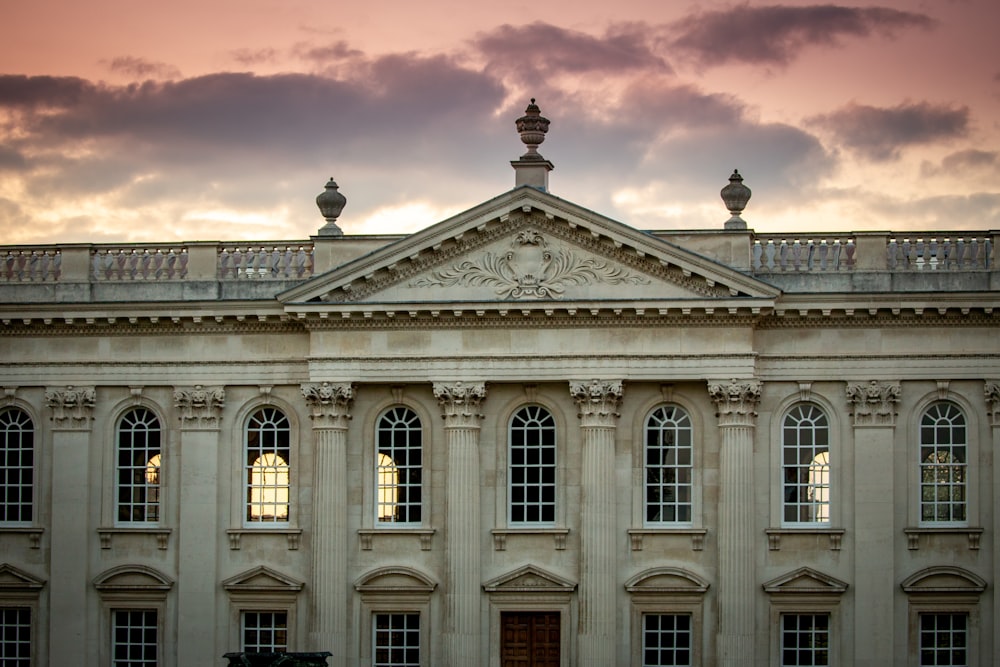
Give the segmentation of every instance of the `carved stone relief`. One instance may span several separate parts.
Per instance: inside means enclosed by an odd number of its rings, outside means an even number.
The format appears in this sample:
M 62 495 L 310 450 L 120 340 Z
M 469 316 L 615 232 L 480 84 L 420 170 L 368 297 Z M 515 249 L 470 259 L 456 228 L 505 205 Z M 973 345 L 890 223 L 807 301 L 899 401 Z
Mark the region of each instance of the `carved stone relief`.
M 351 418 L 350 411 L 355 392 L 354 387 L 351 383 L 336 383 L 325 382 L 317 384 L 305 384 L 301 387 L 303 396 L 309 409 L 314 428 L 335 428 L 346 429 Z
M 433 393 L 441 406 L 446 428 L 462 427 L 469 428 L 479 428 L 479 422 L 482 418 L 481 405 L 486 396 L 485 383 L 481 382 L 466 383 L 459 381 L 450 383 L 438 382 L 433 383 Z
M 94 387 L 77 387 L 69 385 L 64 388 L 51 388 L 46 390 L 45 395 L 46 404 L 52 411 L 52 419 L 58 426 L 88 426 L 92 417 L 92 413 L 96 400 L 96 392 Z
M 761 385 L 760 380 L 741 380 L 731 379 L 729 383 L 719 382 L 708 382 L 708 389 L 710 397 L 717 405 L 719 426 L 753 426 L 757 415 L 756 408 L 760 399 Z
M 895 406 L 900 400 L 901 387 L 899 383 L 887 383 L 874 380 L 865 383 L 848 383 L 846 390 L 847 401 L 852 405 L 855 426 L 867 426 L 878 425 L 891 426 L 895 424 L 896 414 Z
M 619 416 L 618 409 L 621 403 L 623 395 L 623 388 L 622 381 L 603 381 L 595 379 L 589 382 L 581 381 L 570 381 L 570 393 L 578 407 L 582 427 L 595 426 L 615 426 Z
M 174 396 L 174 403 L 179 412 L 179 417 L 182 427 L 190 427 L 217 428 L 220 416 L 225 403 L 225 390 L 221 387 L 206 388 L 201 385 L 195 385 L 194 387 L 188 388 L 175 387 Z

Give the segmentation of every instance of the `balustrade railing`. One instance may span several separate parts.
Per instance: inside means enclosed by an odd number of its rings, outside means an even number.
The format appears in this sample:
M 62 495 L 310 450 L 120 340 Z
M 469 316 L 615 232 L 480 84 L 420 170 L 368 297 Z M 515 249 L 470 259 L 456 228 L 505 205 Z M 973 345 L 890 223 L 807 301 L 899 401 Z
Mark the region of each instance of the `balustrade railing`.
M 61 271 L 62 254 L 59 248 L 44 248 L 40 247 L 30 248 L 7 247 L 0 249 L 0 282 L 29 282 L 58 281 Z
M 256 280 L 279 279 L 302 279 L 311 276 L 313 272 L 314 249 L 312 245 L 299 242 L 269 242 L 253 244 L 226 244 L 219 248 L 218 274 L 220 279 L 249 279 Z
M 994 250 L 989 236 L 980 236 L 942 233 L 929 235 L 893 236 L 888 240 L 886 257 L 887 265 L 890 270 L 903 271 L 978 270 L 991 268 Z
M 758 273 L 769 272 L 815 272 L 848 271 L 853 270 L 855 266 L 856 243 L 852 236 L 836 235 L 825 235 L 813 237 L 790 237 L 786 235 L 756 235 L 752 241 L 751 260 L 753 271 Z
M 91 265 L 93 278 L 98 281 L 109 281 L 166 280 L 183 279 L 187 275 L 188 249 L 182 246 L 150 245 L 146 246 L 95 246 L 92 251 Z

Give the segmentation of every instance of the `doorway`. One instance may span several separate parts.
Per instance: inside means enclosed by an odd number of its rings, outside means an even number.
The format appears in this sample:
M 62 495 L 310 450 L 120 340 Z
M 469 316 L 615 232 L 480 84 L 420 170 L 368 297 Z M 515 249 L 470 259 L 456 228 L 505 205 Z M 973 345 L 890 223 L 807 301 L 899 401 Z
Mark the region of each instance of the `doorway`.
M 546 612 L 501 612 L 501 667 L 560 667 L 560 614 L 557 610 Z

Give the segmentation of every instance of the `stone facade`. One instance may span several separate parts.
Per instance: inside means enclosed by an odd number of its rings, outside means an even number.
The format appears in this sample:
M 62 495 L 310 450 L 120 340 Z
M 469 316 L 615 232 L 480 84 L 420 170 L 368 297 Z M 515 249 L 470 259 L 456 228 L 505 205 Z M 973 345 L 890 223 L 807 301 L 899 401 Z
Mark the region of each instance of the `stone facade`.
M 418 233 L 392 237 L 318 236 L 302 242 L 0 248 L 0 378 L 7 495 L 0 532 L 0 607 L 23 629 L 33 665 L 109 665 L 126 629 L 145 628 L 150 665 L 223 665 L 222 654 L 264 644 L 292 651 L 330 651 L 333 666 L 390 664 L 381 644 L 402 642 L 419 665 L 499 665 L 521 651 L 536 665 L 777 665 L 792 641 L 803 641 L 813 665 L 919 665 L 921 641 L 965 642 L 948 659 L 999 665 L 1000 490 L 1000 276 L 991 254 L 1000 235 L 863 233 L 787 238 L 740 229 L 696 232 L 641 232 L 546 193 L 549 162 L 523 158 L 513 165 L 526 184 Z

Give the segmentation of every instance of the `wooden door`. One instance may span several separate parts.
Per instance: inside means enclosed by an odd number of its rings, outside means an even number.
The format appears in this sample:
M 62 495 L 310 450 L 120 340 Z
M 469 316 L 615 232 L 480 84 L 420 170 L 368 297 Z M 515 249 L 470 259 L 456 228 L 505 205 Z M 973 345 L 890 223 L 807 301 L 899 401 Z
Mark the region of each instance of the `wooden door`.
M 560 612 L 501 612 L 501 667 L 560 667 Z

